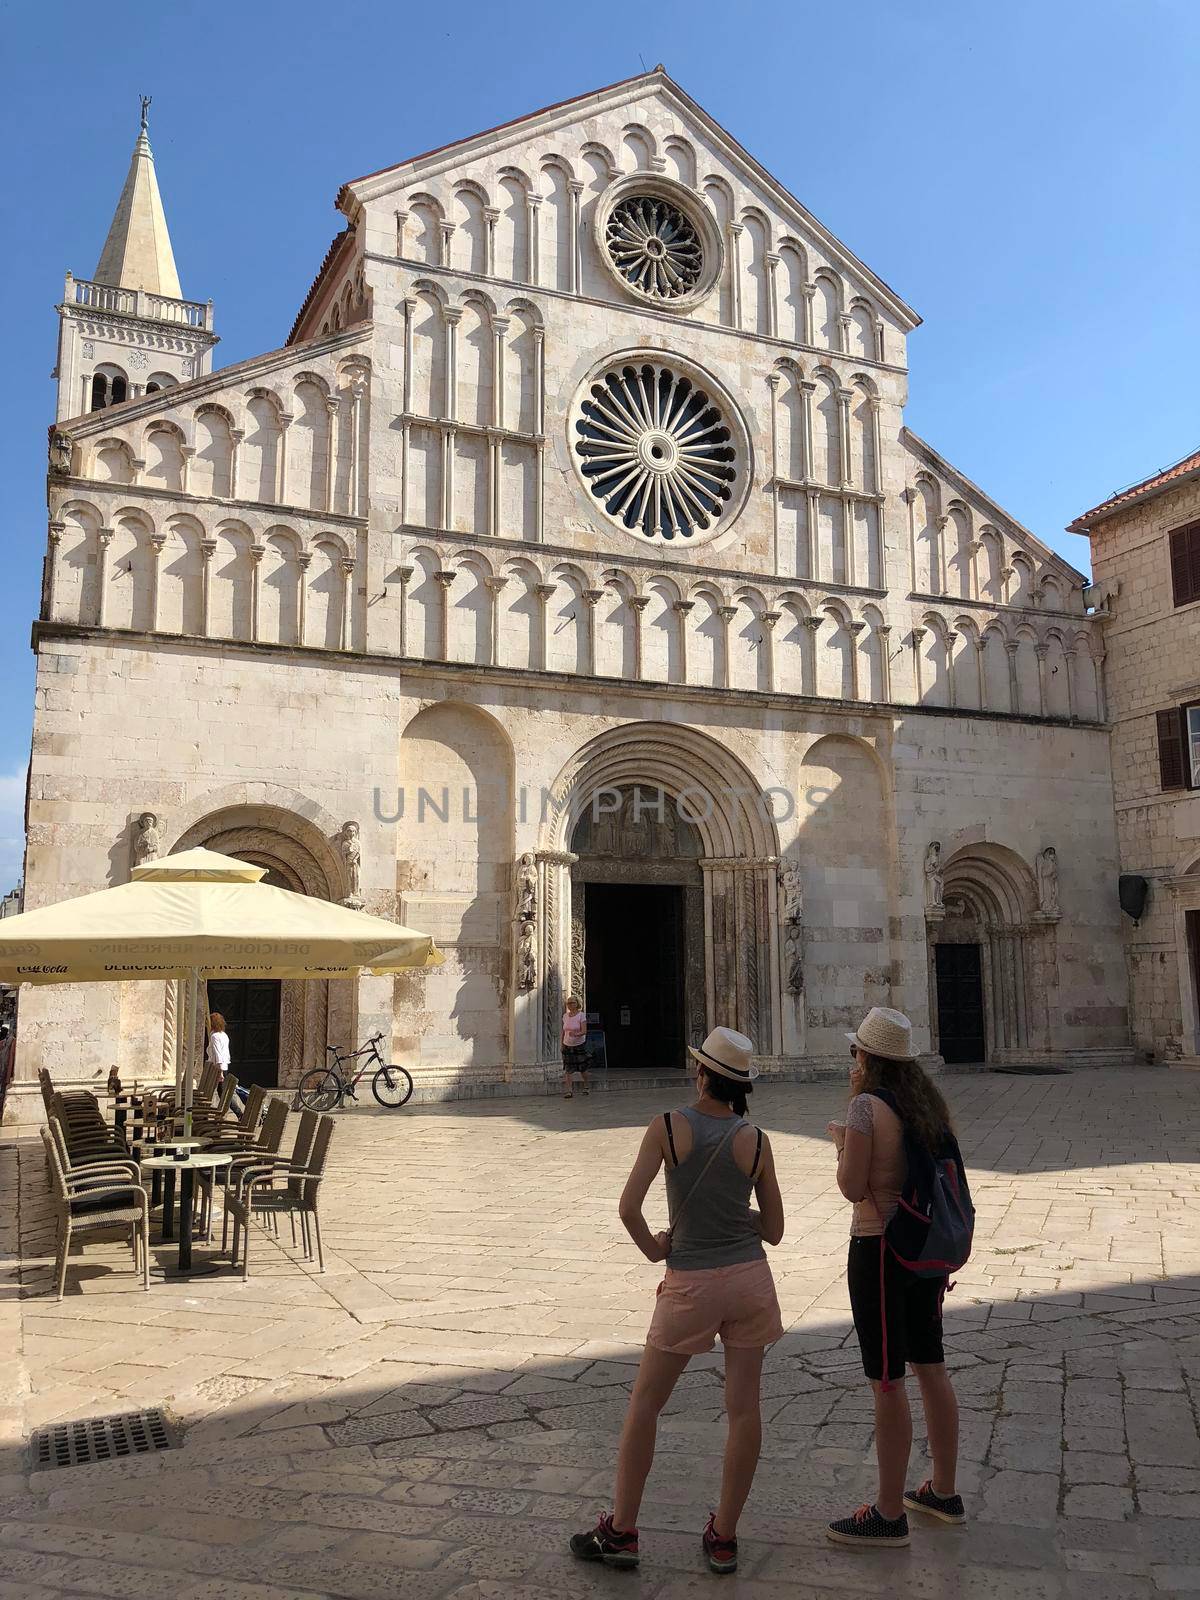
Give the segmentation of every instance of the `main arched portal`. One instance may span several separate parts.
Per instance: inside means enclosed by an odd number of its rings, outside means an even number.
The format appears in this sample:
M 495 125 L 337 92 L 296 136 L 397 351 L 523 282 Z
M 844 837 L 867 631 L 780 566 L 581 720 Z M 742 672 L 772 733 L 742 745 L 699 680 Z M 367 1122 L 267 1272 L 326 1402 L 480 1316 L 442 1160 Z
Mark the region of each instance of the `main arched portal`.
M 588 1012 L 602 1012 L 612 1066 L 676 1067 L 684 1062 L 683 1046 L 701 1041 L 708 1028 L 724 1023 L 750 1035 L 762 1059 L 781 1055 L 778 925 L 778 841 L 770 799 L 739 759 L 709 736 L 686 727 L 639 722 L 598 735 L 567 761 L 550 792 L 539 854 L 540 948 L 547 953 L 541 978 L 539 1059 L 549 1064 L 559 1059 L 559 1024 L 565 986 L 582 990 Z

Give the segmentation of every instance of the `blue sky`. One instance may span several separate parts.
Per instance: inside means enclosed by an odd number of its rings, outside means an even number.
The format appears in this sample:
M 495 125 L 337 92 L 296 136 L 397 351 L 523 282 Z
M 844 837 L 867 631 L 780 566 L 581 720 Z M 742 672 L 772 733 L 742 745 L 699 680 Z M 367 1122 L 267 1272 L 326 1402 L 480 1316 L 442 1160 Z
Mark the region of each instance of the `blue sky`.
M 62 273 L 94 270 L 136 135 L 138 93 L 152 93 L 151 137 L 185 295 L 215 300 L 221 365 L 280 345 L 339 222 L 331 201 L 342 180 L 663 62 L 672 76 L 926 319 L 910 340 L 909 426 L 1066 557 L 1086 569 L 1086 543 L 1061 531 L 1080 510 L 1196 447 L 1197 262 L 1200 258 L 1195 90 L 1200 60 L 1200 12 L 1191 0 L 902 0 L 608 1 L 602 6 L 460 0 L 456 6 L 265 0 L 239 6 L 116 0 L 103 11 L 64 0 L 53 6 L 11 3 L 0 11 L 4 211 L 9 219 L 5 288 L 8 381 L 0 389 L 5 580 L 0 589 L 0 892 L 16 878 L 34 667 L 28 645 L 45 539 L 44 470 Z

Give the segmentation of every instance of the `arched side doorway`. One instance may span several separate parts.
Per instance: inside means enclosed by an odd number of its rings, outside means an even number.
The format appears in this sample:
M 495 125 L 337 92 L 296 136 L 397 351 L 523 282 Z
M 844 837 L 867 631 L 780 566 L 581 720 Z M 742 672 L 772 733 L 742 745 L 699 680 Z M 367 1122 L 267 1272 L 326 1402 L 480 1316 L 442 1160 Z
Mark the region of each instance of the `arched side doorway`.
M 230 1026 L 232 1069 L 242 1082 L 259 1082 L 268 1087 L 292 1087 L 306 1069 L 323 1061 L 326 1043 L 344 1044 L 355 1039 L 357 998 L 354 980 L 255 980 L 216 980 L 209 985 L 209 1007 L 222 1012 Z M 340 862 L 330 841 L 310 822 L 287 811 L 259 804 L 228 807 L 192 824 L 172 847 L 175 851 L 199 845 L 266 868 L 265 882 L 295 892 L 340 902 L 346 891 Z
M 1033 873 L 1016 853 L 998 845 L 980 844 L 961 849 L 947 860 L 944 870 L 944 916 L 927 915 L 931 1015 L 934 1047 L 948 1063 L 1009 1062 L 1050 1053 L 1049 998 L 1056 979 L 1053 920 L 1036 912 L 1037 898 Z
M 688 727 L 637 722 L 599 735 L 569 759 L 549 793 L 538 854 L 538 948 L 546 954 L 538 976 L 537 1058 L 548 1065 L 560 1060 L 560 1022 L 564 980 L 573 981 L 578 972 L 580 927 L 584 930 L 583 971 L 587 975 L 588 884 L 683 890 L 674 902 L 683 924 L 678 935 L 671 931 L 666 895 L 659 910 L 669 940 L 683 949 L 683 996 L 673 1007 L 686 1043 L 698 1041 L 709 1028 L 721 1022 L 750 1035 L 761 1058 L 781 1056 L 780 964 L 778 926 L 778 837 L 768 798 L 739 759 L 714 739 Z M 576 884 L 584 884 L 582 918 L 575 908 Z M 645 1060 L 645 1066 L 680 1065 L 682 1049 L 672 1061 Z M 607 938 L 619 935 L 620 915 L 613 913 Z M 669 1030 L 658 1042 L 668 1052 L 676 1048 Z M 645 797 L 635 808 L 634 791 Z

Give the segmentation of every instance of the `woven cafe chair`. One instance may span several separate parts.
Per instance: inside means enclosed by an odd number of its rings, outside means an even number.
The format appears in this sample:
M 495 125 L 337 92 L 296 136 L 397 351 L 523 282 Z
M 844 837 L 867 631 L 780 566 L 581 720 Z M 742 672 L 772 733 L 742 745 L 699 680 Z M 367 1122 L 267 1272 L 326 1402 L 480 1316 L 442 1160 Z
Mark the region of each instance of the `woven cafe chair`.
M 312 1260 L 312 1243 L 315 1238 L 319 1270 L 325 1272 L 319 1218 L 319 1195 L 335 1121 L 327 1114 L 319 1117 L 308 1155 L 303 1165 L 296 1165 L 290 1160 L 246 1166 L 228 1195 L 227 1207 L 234 1219 L 232 1266 L 237 1267 L 239 1239 L 241 1247 L 243 1281 L 249 1276 L 250 1221 L 255 1214 L 268 1214 L 276 1220 L 281 1213 L 300 1218 L 306 1258 Z M 287 1179 L 281 1186 L 278 1179 Z
M 266 1112 L 257 1135 L 223 1172 L 225 1187 L 225 1213 L 223 1220 L 221 1253 L 225 1253 L 228 1244 L 229 1194 L 237 1183 L 240 1172 L 251 1163 L 276 1156 L 280 1149 L 288 1115 L 288 1103 L 279 1097 L 270 1097 Z M 211 1217 L 211 1174 L 201 1182 L 207 1181 L 209 1188 L 208 1202 Z
M 116 1227 L 129 1228 L 135 1273 L 141 1271 L 144 1289 L 149 1290 L 149 1199 L 137 1181 L 122 1181 L 117 1173 L 67 1171 L 64 1167 L 52 1134 L 44 1128 L 39 1130 L 50 1170 L 56 1225 L 55 1278 L 59 1302 L 64 1298 L 67 1267 L 72 1237 L 78 1232 Z

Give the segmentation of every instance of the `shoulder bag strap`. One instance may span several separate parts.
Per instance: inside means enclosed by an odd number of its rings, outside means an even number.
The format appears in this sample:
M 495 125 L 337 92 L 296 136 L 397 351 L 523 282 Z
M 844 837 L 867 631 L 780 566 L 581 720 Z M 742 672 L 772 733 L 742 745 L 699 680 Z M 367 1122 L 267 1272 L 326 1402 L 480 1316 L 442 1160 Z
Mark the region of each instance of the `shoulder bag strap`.
M 674 1138 L 670 1110 L 663 1114 L 666 1134 L 670 1151 L 672 1168 L 679 1166 L 678 1159 Z
M 681 1216 L 703 1182 L 716 1159 L 740 1127 L 744 1125 L 743 1119 L 737 1118 L 712 1152 L 708 1160 L 671 1220 L 669 1232 L 676 1227 Z

